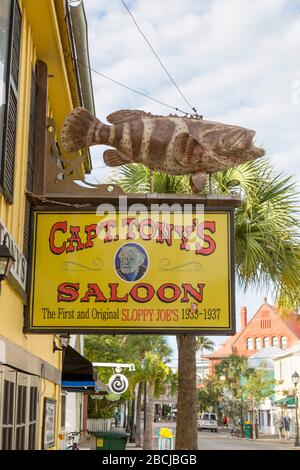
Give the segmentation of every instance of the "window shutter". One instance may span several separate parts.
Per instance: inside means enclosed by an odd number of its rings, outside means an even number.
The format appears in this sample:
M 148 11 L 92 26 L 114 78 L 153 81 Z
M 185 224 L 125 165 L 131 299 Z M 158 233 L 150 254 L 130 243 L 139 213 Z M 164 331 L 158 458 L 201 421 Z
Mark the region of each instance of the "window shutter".
M 2 189 L 8 201 L 11 203 L 13 202 L 14 176 L 15 154 L 15 150 L 17 123 L 18 82 L 19 78 L 20 54 L 21 34 L 22 20 L 18 2 L 14 0 L 11 15 L 11 32 L 9 50 L 9 57 L 7 83 L 7 103 L 4 124 L 4 142 L 1 169 L 1 183 Z
M 37 89 L 36 76 L 34 71 L 32 71 L 31 78 L 31 89 L 30 112 L 29 129 L 28 152 L 27 177 L 26 185 L 26 189 L 31 192 L 33 191 L 34 165 L 35 145 L 36 103 L 37 93 Z M 28 260 L 29 248 L 30 231 L 31 213 L 31 204 L 26 196 L 25 203 L 24 233 L 24 255 Z

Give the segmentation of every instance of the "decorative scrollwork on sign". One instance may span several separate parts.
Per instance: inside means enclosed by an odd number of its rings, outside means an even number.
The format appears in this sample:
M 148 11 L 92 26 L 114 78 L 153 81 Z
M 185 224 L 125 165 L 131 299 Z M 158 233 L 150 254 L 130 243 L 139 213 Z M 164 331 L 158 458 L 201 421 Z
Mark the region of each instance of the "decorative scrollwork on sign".
M 93 266 L 95 267 L 87 266 L 83 265 L 79 263 L 69 261 L 62 263 L 61 268 L 62 271 L 101 271 L 104 265 L 103 259 L 97 258 L 93 260 Z
M 128 386 L 128 381 L 127 377 L 122 374 L 114 374 L 110 379 L 108 385 L 111 392 L 120 394 L 125 392 L 127 390 Z
M 160 260 L 159 265 L 160 270 L 163 271 L 202 271 L 202 267 L 201 263 L 195 262 L 190 262 L 182 264 L 176 266 L 172 266 L 171 260 L 167 258 L 164 258 Z

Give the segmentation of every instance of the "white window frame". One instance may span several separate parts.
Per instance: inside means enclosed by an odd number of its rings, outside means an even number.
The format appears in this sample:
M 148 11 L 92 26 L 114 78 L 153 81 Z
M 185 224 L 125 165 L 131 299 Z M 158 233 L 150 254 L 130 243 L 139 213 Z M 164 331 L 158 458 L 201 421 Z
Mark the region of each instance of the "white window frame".
M 4 444 L 2 443 L 4 430 L 12 427 L 11 444 L 10 450 L 16 450 L 17 446 L 17 430 L 24 427 L 24 441 L 21 449 L 27 450 L 29 446 L 29 426 L 35 424 L 35 436 L 33 446 L 34 449 L 38 449 L 40 410 L 39 402 L 40 390 L 40 378 L 25 373 L 19 372 L 8 366 L 0 365 L 0 447 L 1 451 Z M 14 384 L 14 390 L 12 404 L 12 416 L 10 420 L 12 422 L 3 424 L 3 420 L 6 412 L 4 409 L 4 392 L 5 380 L 6 380 Z M 21 422 L 17 423 L 18 417 L 18 386 L 26 386 L 26 400 L 23 404 L 25 408 L 22 414 Z M 37 387 L 36 399 L 36 412 L 35 419 L 30 420 L 30 393 L 31 387 Z

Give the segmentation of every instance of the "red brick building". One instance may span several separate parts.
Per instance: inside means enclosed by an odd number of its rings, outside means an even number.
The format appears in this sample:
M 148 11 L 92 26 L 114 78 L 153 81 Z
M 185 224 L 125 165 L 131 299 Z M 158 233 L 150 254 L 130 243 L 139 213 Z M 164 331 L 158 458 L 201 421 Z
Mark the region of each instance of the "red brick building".
M 281 318 L 276 307 L 270 305 L 265 301 L 248 323 L 247 320 L 247 307 L 242 307 L 240 312 L 241 318 L 241 331 L 230 337 L 225 342 L 220 349 L 205 357 L 210 360 L 209 369 L 209 374 L 213 373 L 215 365 L 219 363 L 224 358 L 233 354 L 249 357 L 264 347 L 275 346 L 282 349 L 288 348 L 300 341 L 300 315 L 293 313 L 287 318 Z

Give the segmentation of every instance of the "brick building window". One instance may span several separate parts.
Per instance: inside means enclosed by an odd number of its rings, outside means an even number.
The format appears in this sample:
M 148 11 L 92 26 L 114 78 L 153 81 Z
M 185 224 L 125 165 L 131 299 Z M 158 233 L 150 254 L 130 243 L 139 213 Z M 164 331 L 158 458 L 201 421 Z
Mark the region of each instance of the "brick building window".
M 246 343 L 246 349 L 248 350 L 252 350 L 254 349 L 254 345 L 253 338 L 247 338 Z
M 272 336 L 272 346 L 274 347 L 278 347 L 279 345 L 278 337 L 274 336 L 273 338 Z
M 256 338 L 255 341 L 255 348 L 256 350 L 260 350 L 262 347 L 262 345 L 261 338 Z
M 281 342 L 281 349 L 286 349 L 287 345 L 287 338 L 286 336 L 282 336 L 281 339 L 280 344 Z
M 264 337 L 263 342 L 263 347 L 266 348 L 270 346 L 270 338 L 268 337 Z

